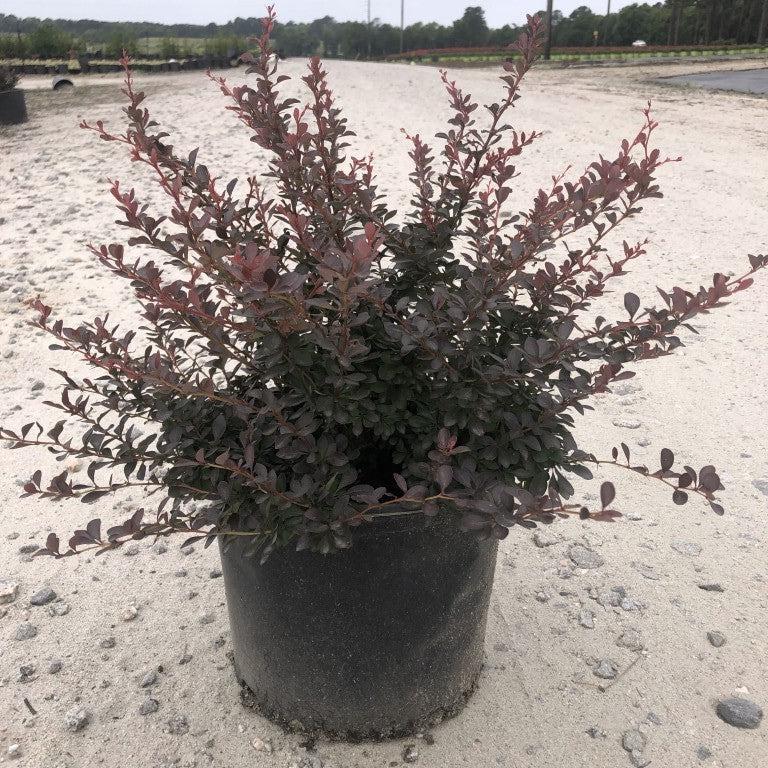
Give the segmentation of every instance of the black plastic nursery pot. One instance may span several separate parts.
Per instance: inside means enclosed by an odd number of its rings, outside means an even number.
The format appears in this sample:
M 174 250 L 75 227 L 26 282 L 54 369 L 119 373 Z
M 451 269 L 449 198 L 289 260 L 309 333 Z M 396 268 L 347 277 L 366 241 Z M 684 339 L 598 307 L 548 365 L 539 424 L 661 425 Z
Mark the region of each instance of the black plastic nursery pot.
M 485 630 L 497 552 L 497 541 L 483 541 L 439 522 L 426 529 L 410 518 L 389 518 L 359 527 L 352 548 L 328 555 L 286 548 L 273 552 L 265 563 L 243 554 L 248 538 L 230 537 L 220 545 L 233 644 L 236 676 L 244 687 L 244 700 L 266 716 L 296 730 L 317 731 L 342 739 L 387 738 L 414 732 L 458 713 L 473 691 L 482 665 Z
M 10 90 L 0 92 L 0 124 L 18 124 L 28 121 L 24 92 L 23 90 L 14 88 Z

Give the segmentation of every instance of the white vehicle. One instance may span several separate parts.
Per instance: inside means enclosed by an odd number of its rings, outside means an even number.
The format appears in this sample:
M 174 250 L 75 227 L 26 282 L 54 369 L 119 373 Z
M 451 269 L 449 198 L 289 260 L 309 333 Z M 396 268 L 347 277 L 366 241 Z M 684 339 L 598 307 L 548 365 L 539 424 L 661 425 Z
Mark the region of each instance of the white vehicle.
M 646 41 L 642 40 L 637 40 L 632 43 L 633 48 L 634 47 L 643 47 L 647 46 L 647 45 Z

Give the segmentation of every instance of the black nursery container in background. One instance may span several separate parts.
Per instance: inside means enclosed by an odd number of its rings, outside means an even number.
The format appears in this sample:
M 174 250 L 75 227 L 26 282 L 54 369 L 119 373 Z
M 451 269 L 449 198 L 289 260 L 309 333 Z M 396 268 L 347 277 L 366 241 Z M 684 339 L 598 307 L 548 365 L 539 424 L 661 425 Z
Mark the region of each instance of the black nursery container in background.
M 645 255 L 645 241 L 609 250 L 604 238 L 660 193 L 654 174 L 669 161 L 652 145 L 657 126 L 648 108 L 638 134 L 570 179 L 558 178 L 537 193 L 529 209 L 513 217 L 505 206 L 517 176 L 514 162 L 541 134 L 509 125 L 522 81 L 538 54 L 541 23 L 533 18 L 504 69 L 498 102 L 481 107 L 443 73 L 451 116 L 432 144 L 409 133 L 412 200 L 400 216 L 377 189 L 371 157 L 358 151 L 319 60 L 312 58 L 303 79 L 309 93 L 306 105 L 281 94 L 278 60 L 268 40 L 276 18 L 270 9 L 256 59 L 247 55 L 249 85 L 234 87 L 211 75 L 270 161 L 257 173 L 226 183 L 153 122 L 124 59 L 127 129 L 118 136 L 100 122 L 83 126 L 147 164 L 171 202 L 160 214 L 115 181 L 111 190 L 124 225 L 133 231 L 129 251 L 119 241 L 91 248 L 105 269 L 126 280 L 137 297 L 137 322 L 122 328 L 106 316 L 67 327 L 43 297 L 31 300 L 35 326 L 53 336 L 53 348 L 77 353 L 97 372 L 84 381 L 56 368 L 64 384 L 57 408 L 69 417 L 47 430 L 36 422 L 0 431 L 12 448 L 43 446 L 64 462 L 76 456 L 84 466 L 44 480 L 39 469 L 24 483 L 24 495 L 95 503 L 125 489 L 147 494 L 144 506 L 120 523 L 93 518 L 64 544 L 52 532 L 37 554 L 66 558 L 85 551 L 108 551 L 142 538 L 182 534 L 187 544 L 220 545 L 237 675 L 254 707 L 286 725 L 348 738 L 392 736 L 434 723 L 459 711 L 477 682 L 498 542 L 510 532 L 573 516 L 598 522 L 616 519 L 614 486 L 606 480 L 592 508 L 573 502 L 572 476 L 591 479 L 591 467 L 622 468 L 669 485 L 675 505 L 697 495 L 722 515 L 716 495 L 723 487 L 714 465 L 678 467 L 670 449 L 662 449 L 657 469 L 637 465 L 625 443 L 602 460 L 578 447 L 573 432 L 574 418 L 592 398 L 633 375 L 629 367 L 680 347 L 679 328 L 749 286 L 768 258 L 753 254 L 741 276 L 714 275 L 708 287 L 660 289 L 661 304 L 643 307 L 637 294 L 626 292 L 619 308 L 594 311 L 630 263 Z
M 24 123 L 28 120 L 24 91 L 16 87 L 20 77 L 8 68 L 0 67 L 0 124 L 7 125 Z

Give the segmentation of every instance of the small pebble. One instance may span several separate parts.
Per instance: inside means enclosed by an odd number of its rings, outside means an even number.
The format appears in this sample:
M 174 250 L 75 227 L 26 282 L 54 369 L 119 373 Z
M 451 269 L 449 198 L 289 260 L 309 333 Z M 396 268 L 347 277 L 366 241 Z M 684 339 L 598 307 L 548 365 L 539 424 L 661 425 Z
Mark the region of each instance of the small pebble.
M 257 736 L 251 742 L 252 747 L 257 751 L 264 752 L 268 754 L 272 754 L 274 750 L 274 746 L 270 738 L 265 740 Z
M 84 708 L 78 706 L 74 706 L 64 714 L 64 725 L 66 729 L 72 732 L 77 732 L 85 728 L 88 723 L 90 722 L 91 716 L 90 712 Z
M 123 556 L 134 556 L 138 554 L 140 550 L 139 543 L 133 542 L 123 547 Z
M 24 641 L 36 637 L 38 633 L 37 627 L 29 622 L 23 622 L 18 626 L 14 637 L 16 641 Z
M 599 591 L 591 590 L 590 594 L 602 607 L 619 607 L 622 600 L 626 598 L 626 590 L 622 587 L 614 587 L 610 589 L 603 589 Z
M 121 619 L 126 622 L 134 620 L 138 615 L 138 611 L 135 606 L 127 606 L 121 613 Z
M 50 661 L 47 669 L 48 673 L 52 675 L 57 673 L 61 671 L 63 664 L 61 660 L 55 659 Z
M 613 420 L 613 425 L 622 428 L 629 429 L 633 430 L 638 429 L 642 426 L 640 421 L 634 420 L 620 420 L 616 419 L 618 420 Z
M 408 744 L 404 746 L 402 753 L 402 758 L 405 763 L 414 763 L 418 761 L 419 756 L 419 752 L 414 744 Z
M 644 606 L 644 604 L 630 597 L 625 597 L 620 601 L 619 606 L 622 610 L 630 612 L 633 611 L 640 611 Z
M 705 746 L 703 744 L 697 748 L 696 755 L 699 760 L 703 761 L 707 760 L 713 756 L 713 754 L 711 750 Z
M 41 606 L 49 603 L 56 599 L 57 595 L 55 591 L 48 586 L 44 586 L 35 592 L 30 598 L 30 603 L 35 606 Z
M 15 601 L 18 593 L 18 583 L 9 581 L 0 581 L 0 605 L 9 604 Z
M 705 591 L 712 592 L 717 592 L 721 593 L 725 591 L 723 587 L 719 583 L 713 582 L 708 583 L 702 583 L 698 584 L 699 588 Z
M 707 637 L 711 645 L 716 648 L 720 648 L 726 644 L 727 640 L 725 636 L 722 632 L 716 631 L 707 631 Z
M 70 612 L 70 605 L 64 601 L 58 600 L 48 605 L 47 610 L 48 615 L 55 617 L 64 616 Z
M 618 672 L 618 667 L 616 663 L 609 659 L 600 659 L 593 669 L 593 673 L 599 678 L 609 680 L 615 678 Z
M 146 699 L 140 704 L 139 709 L 139 714 L 145 716 L 157 712 L 159 708 L 159 701 L 151 697 Z
M 155 684 L 157 680 L 157 674 L 155 670 L 151 670 L 142 677 L 140 683 L 140 687 L 145 688 L 149 687 Z
M 569 548 L 568 553 L 569 558 L 577 567 L 587 569 L 595 569 L 601 567 L 605 561 L 603 557 L 589 548 L 579 544 L 574 544 Z
M 199 624 L 205 625 L 212 624 L 215 620 L 215 615 L 212 613 L 206 613 L 199 617 Z
M 740 697 L 732 697 L 719 701 L 716 707 L 716 713 L 723 721 L 735 727 L 749 729 L 754 729 L 758 727 L 763 717 L 763 711 L 757 704 L 750 700 Z
M 579 612 L 578 621 L 580 626 L 589 629 L 594 629 L 595 625 L 594 619 L 594 615 L 591 611 L 584 609 Z
M 223 574 L 222 575 L 222 570 L 218 568 L 214 568 L 209 572 L 209 576 L 211 579 L 215 579 L 220 578 Z
M 7 755 L 9 759 L 19 759 L 22 755 L 21 748 L 18 743 L 13 743 L 8 745 L 7 751 Z
M 643 649 L 644 645 L 640 633 L 635 629 L 626 629 L 616 640 L 616 645 L 627 648 L 634 651 L 639 651 Z
M 628 752 L 641 752 L 645 749 L 647 742 L 645 735 L 637 729 L 632 729 L 624 732 L 622 736 L 622 747 Z
M 113 637 L 108 637 L 100 640 L 99 646 L 103 649 L 110 649 L 116 647 L 116 639 Z
M 36 671 L 36 667 L 34 663 L 28 663 L 20 666 L 19 670 L 19 674 L 17 678 L 17 682 L 28 682 L 34 678 Z

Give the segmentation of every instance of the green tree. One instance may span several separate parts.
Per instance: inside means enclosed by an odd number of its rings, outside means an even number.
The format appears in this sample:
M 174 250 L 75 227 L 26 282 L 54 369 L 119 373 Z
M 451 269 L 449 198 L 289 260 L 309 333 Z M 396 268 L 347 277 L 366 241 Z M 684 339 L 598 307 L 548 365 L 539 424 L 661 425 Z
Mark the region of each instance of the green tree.
M 461 19 L 456 20 L 453 25 L 453 44 L 461 46 L 483 46 L 488 44 L 490 33 L 485 17 L 484 10 L 479 6 L 472 6 L 466 8 Z
M 179 46 L 177 41 L 170 37 L 165 37 L 161 40 L 160 49 L 160 56 L 165 59 L 175 58 L 179 56 Z
M 45 23 L 36 28 L 28 37 L 27 42 L 29 53 L 45 58 L 64 57 L 73 46 L 74 42 L 72 36 L 49 23 Z
M 119 58 L 122 54 L 124 50 L 131 55 L 135 55 L 138 50 L 137 38 L 133 32 L 128 28 L 121 25 L 114 29 L 105 49 L 105 54 L 111 58 Z

